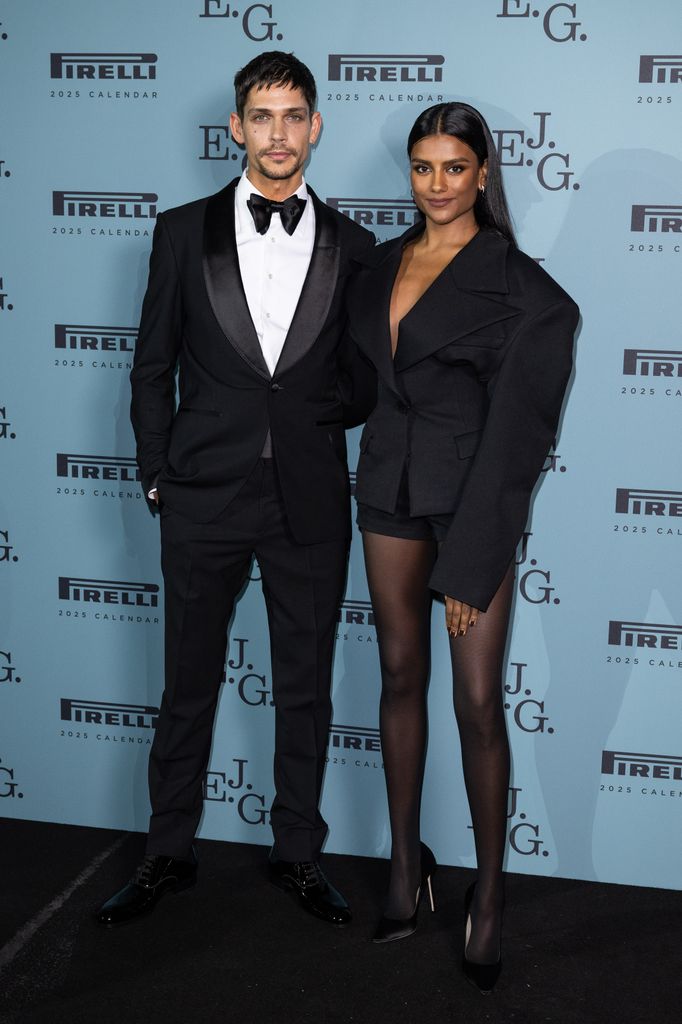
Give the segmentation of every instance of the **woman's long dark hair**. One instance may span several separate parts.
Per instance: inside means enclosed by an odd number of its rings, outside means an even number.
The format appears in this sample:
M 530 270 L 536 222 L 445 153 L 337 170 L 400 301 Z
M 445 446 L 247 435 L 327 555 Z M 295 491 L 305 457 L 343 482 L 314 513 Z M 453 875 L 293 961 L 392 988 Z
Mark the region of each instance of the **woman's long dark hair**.
M 428 136 L 446 134 L 457 138 L 473 150 L 481 164 L 487 159 L 487 175 L 484 195 L 479 191 L 474 207 L 474 215 L 479 228 L 496 231 L 515 245 L 516 241 L 502 181 L 501 165 L 495 144 L 487 124 L 481 113 L 468 104 L 460 102 L 450 102 L 435 105 L 428 108 L 419 115 L 408 136 L 407 151 L 409 157 L 417 142 Z

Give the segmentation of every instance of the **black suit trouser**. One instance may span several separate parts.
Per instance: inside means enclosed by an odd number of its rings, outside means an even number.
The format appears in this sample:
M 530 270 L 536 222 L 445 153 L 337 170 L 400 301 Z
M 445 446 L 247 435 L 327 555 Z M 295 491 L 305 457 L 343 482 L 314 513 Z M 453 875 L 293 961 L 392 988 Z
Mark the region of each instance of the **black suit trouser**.
M 276 856 L 289 861 L 315 860 L 328 830 L 319 810 L 331 710 L 331 674 L 334 638 L 347 567 L 348 541 L 344 539 L 311 545 L 296 544 L 288 529 L 284 507 L 272 460 L 260 460 L 240 492 L 220 517 L 209 524 L 197 524 L 164 507 L 161 511 L 162 562 L 165 596 L 165 687 L 149 763 L 151 814 L 147 853 L 187 858 L 202 812 L 204 779 L 209 759 L 214 719 L 226 654 L 227 632 L 235 601 L 247 577 L 252 555 L 256 555 L 261 571 L 270 633 L 275 720 L 274 797 L 271 814 Z

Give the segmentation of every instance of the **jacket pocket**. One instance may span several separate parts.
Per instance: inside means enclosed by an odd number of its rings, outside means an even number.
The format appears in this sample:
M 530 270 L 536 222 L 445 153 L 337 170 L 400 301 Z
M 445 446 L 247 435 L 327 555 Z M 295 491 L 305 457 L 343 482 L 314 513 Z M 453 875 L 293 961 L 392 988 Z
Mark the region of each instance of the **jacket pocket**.
M 478 448 L 483 430 L 476 430 L 459 435 L 454 438 L 459 458 L 464 459 L 472 457 Z
M 347 459 L 346 436 L 343 424 L 340 420 L 339 422 L 331 422 L 323 427 L 327 432 L 328 442 L 341 462 L 345 464 Z

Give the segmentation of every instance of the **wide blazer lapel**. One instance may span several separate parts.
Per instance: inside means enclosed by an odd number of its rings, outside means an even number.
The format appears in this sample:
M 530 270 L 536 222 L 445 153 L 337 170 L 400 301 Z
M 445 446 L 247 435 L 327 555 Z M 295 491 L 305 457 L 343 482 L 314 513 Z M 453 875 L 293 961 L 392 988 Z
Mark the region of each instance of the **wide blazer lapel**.
M 208 200 L 205 211 L 203 245 L 203 270 L 209 301 L 219 325 L 228 341 L 257 374 L 267 379 L 271 378 L 250 313 L 241 277 L 235 235 L 234 195 L 239 178 L 235 178 L 231 183 Z
M 290 327 L 275 370 L 276 375 L 288 370 L 308 352 L 315 342 L 326 320 L 333 298 L 338 277 L 340 253 L 338 229 L 333 215 L 312 190 L 308 185 L 308 194 L 313 204 L 315 215 L 315 236 L 310 264 Z
M 452 260 L 415 304 L 401 320 L 396 351 L 393 362 L 397 374 L 449 344 L 459 342 L 466 346 L 468 336 L 484 331 L 495 334 L 495 325 L 520 314 L 520 308 L 510 304 L 506 297 L 509 292 L 506 270 L 506 261 L 510 243 L 496 232 L 481 230 Z M 497 333 L 502 337 L 505 332 L 499 327 Z
M 420 222 L 409 228 L 404 234 L 364 256 L 361 260 L 366 266 L 351 287 L 349 310 L 353 337 L 373 363 L 379 374 L 393 390 L 399 391 L 399 379 L 396 375 L 449 344 L 460 340 L 466 345 L 466 337 L 517 315 L 522 311 L 506 300 L 509 291 L 506 273 L 506 260 L 509 243 L 496 233 L 481 230 L 441 273 L 400 322 L 396 352 L 392 358 L 389 319 L 391 295 L 405 245 L 417 238 L 425 230 Z

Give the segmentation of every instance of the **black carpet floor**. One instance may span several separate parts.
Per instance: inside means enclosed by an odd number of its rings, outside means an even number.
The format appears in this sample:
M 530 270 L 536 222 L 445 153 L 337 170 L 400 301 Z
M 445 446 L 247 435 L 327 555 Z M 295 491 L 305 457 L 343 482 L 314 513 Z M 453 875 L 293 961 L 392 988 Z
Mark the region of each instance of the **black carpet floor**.
M 383 947 L 367 941 L 377 917 L 386 873 L 385 861 L 329 855 L 323 861 L 328 874 L 353 905 L 354 923 L 340 930 L 309 917 L 290 897 L 267 884 L 263 847 L 200 841 L 200 882 L 191 892 L 165 896 L 151 916 L 118 929 L 102 930 L 92 921 L 92 909 L 125 881 L 142 853 L 143 837 L 108 831 L 1 819 L 0 824 L 0 1020 L 5 1024 L 190 1024 L 413 1024 L 503 1024 L 680 1024 L 682 1020 L 682 893 L 509 874 L 504 932 L 504 970 L 494 994 L 485 998 L 464 981 L 459 968 L 463 935 L 462 898 L 473 872 L 445 867 L 435 876 L 436 915 L 423 903 L 416 935 Z

